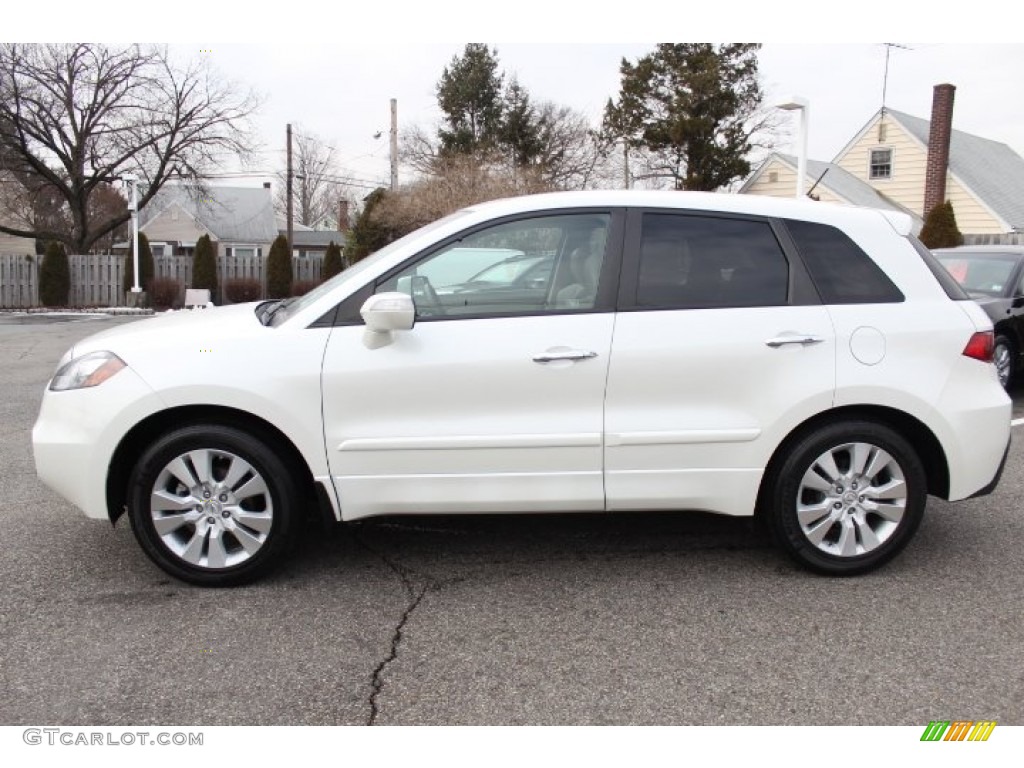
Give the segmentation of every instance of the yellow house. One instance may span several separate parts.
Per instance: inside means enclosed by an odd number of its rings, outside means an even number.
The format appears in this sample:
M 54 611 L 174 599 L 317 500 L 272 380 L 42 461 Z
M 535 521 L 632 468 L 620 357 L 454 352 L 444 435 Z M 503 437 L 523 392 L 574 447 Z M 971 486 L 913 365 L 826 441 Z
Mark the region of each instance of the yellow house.
M 1005 144 L 952 129 L 952 85 L 936 86 L 933 119 L 929 121 L 887 108 L 880 109 L 830 163 L 808 160 L 805 188 L 815 199 L 858 205 L 903 210 L 912 214 L 920 224 L 929 207 L 946 199 L 952 203 L 959 228 L 969 242 L 986 242 L 1013 233 L 1024 233 L 1024 159 Z M 740 193 L 787 197 L 795 194 L 797 160 L 789 155 L 772 154 L 743 185 Z

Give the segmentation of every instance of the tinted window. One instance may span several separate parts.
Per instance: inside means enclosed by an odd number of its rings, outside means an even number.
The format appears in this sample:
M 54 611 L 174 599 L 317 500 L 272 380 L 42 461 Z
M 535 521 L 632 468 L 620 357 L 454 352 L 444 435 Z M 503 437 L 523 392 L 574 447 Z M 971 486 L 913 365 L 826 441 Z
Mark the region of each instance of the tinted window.
M 656 308 L 709 308 L 783 305 L 787 302 L 788 263 L 768 223 L 722 218 L 659 214 L 646 214 L 643 219 L 639 273 L 636 302 L 640 306 Z
M 787 221 L 787 226 L 799 250 L 822 299 L 825 304 L 885 303 L 904 301 L 904 296 L 873 260 L 842 231 L 829 225 L 797 221 Z
M 477 231 L 408 265 L 379 284 L 376 292 L 401 291 L 412 295 L 419 318 L 523 314 L 593 309 L 596 304 L 599 280 L 604 262 L 610 215 L 589 213 L 539 217 L 503 223 Z

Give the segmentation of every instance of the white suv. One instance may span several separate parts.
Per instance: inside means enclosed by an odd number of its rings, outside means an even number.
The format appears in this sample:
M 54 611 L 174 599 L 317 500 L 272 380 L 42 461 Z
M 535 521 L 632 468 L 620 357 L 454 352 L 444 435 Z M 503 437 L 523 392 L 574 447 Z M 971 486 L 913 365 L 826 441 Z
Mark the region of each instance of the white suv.
M 714 194 L 610 191 L 551 194 L 498 201 L 463 210 L 393 243 L 302 298 L 167 315 L 99 333 L 69 350 L 49 386 L 32 436 L 39 477 L 91 517 L 115 521 L 126 510 L 141 547 L 163 570 L 195 584 L 222 585 L 251 580 L 281 558 L 304 514 L 322 504 L 337 521 L 397 514 L 667 510 L 700 510 L 737 516 L 764 515 L 783 547 L 802 564 L 825 574 L 855 574 L 877 567 L 905 547 L 921 520 L 928 494 L 955 501 L 992 490 L 1008 451 L 1010 404 L 992 365 L 992 324 L 913 237 L 905 215 L 817 203 Z M 430 276 L 452 273 L 467 251 L 523 260 L 517 269 L 490 269 L 488 279 L 433 286 Z

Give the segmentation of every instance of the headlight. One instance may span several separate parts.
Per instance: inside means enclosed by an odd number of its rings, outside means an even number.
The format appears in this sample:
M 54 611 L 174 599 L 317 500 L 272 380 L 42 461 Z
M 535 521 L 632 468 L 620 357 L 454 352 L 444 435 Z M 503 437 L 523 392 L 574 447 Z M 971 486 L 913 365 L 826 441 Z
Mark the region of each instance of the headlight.
M 54 376 L 49 385 L 50 391 L 63 391 L 97 386 L 110 378 L 127 365 L 112 352 L 101 351 L 87 354 L 71 361 L 61 367 Z

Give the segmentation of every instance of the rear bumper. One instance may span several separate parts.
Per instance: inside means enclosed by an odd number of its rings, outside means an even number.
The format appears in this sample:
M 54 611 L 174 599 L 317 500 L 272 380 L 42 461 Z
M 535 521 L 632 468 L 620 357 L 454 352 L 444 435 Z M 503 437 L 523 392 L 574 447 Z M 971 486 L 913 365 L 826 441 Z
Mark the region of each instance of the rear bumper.
M 1012 438 L 1007 441 L 1002 459 L 994 476 L 990 483 L 971 495 L 969 498 L 975 498 L 985 496 L 990 494 L 994 491 L 1001 479 L 1009 454 Z

